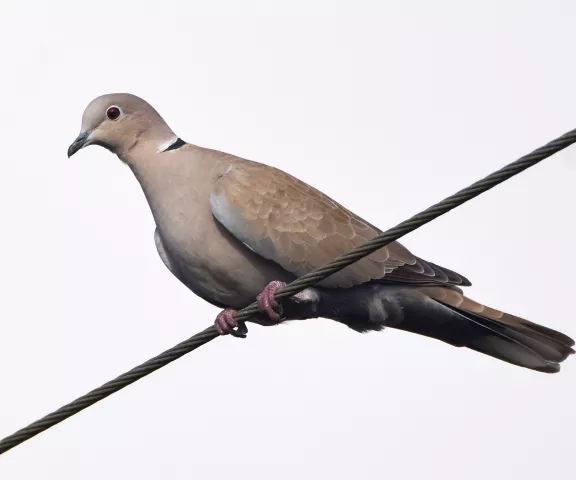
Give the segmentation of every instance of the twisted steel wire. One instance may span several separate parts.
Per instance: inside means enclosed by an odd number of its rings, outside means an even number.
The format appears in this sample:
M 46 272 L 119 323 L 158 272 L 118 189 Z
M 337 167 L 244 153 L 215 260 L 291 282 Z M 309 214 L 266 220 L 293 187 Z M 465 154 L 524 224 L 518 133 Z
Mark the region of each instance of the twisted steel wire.
M 576 142 L 576 129 L 567 133 L 484 178 L 375 237 L 371 240 L 336 259 L 312 271 L 280 289 L 275 294 L 276 299 L 282 300 L 312 286 L 349 265 L 411 232 L 470 200 Z M 210 327 L 140 365 L 95 389 L 0 441 L 0 455 L 29 439 L 103 399 L 205 344 L 219 336 L 214 326 Z M 235 314 L 236 321 L 245 321 L 259 312 L 257 304 L 253 303 Z

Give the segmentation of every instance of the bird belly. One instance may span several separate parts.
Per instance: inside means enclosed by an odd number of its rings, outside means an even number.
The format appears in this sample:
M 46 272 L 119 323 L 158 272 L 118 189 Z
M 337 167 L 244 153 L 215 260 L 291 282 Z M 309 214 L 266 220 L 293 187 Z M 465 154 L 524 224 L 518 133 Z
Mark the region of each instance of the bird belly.
M 256 296 L 272 280 L 290 280 L 294 278 L 274 263 L 260 257 L 246 247 L 211 219 L 202 228 L 193 234 L 188 227 L 186 235 L 179 235 L 176 229 L 167 229 L 163 226 L 159 226 L 156 235 L 161 241 L 156 240 L 159 253 L 164 262 L 171 272 L 185 285 L 197 295 L 212 304 L 221 307 L 240 308 L 254 301 Z

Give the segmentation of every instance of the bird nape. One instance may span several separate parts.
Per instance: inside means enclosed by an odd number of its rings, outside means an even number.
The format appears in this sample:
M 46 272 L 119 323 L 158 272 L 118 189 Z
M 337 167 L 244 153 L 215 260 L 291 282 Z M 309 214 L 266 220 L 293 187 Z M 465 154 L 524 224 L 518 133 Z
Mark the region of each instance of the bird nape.
M 234 319 L 233 313 L 257 298 L 260 311 L 251 321 L 264 325 L 272 325 L 282 321 L 326 317 L 362 332 L 390 327 L 431 337 L 455 346 L 466 347 L 512 364 L 547 373 L 558 372 L 562 361 L 574 352 L 572 339 L 554 330 L 482 305 L 464 296 L 460 288 L 471 284 L 461 275 L 415 256 L 398 242 L 393 242 L 279 305 L 274 296 L 278 288 L 375 237 L 381 231 L 316 189 L 276 168 L 184 142 L 171 129 L 151 105 L 132 94 L 107 94 L 94 99 L 85 110 L 80 134 L 68 150 L 69 157 L 90 144 L 100 145 L 114 153 L 130 167 L 143 190 L 156 224 L 154 238 L 160 256 L 169 270 L 195 294 L 224 310 L 216 317 L 215 326 L 221 335 L 245 336 L 247 328 Z

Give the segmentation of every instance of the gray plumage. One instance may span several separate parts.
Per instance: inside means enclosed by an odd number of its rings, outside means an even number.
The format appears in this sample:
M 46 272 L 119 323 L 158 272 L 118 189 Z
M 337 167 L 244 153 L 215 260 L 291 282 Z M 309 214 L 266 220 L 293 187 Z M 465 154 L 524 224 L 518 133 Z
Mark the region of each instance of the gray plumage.
M 222 308 L 237 309 L 248 305 L 273 281 L 289 282 L 374 237 L 381 231 L 320 192 L 281 170 L 221 152 L 185 143 L 176 136 L 156 111 L 142 99 L 128 94 L 112 94 L 99 97 L 89 104 L 83 116 L 81 133 L 69 150 L 69 155 L 90 144 L 100 145 L 117 154 L 131 169 L 142 187 L 157 226 L 154 238 L 160 256 L 169 270 L 192 291 L 207 301 Z M 549 373 L 560 371 L 559 363 L 572 353 L 573 339 L 553 330 L 479 304 L 465 297 L 459 287 L 471 285 L 465 277 L 415 256 L 396 241 L 284 303 L 284 314 L 287 319 L 330 318 L 361 332 L 391 327 L 429 336 L 456 346 L 464 346 L 514 364 Z M 265 325 L 275 323 L 265 315 L 254 317 L 255 322 Z

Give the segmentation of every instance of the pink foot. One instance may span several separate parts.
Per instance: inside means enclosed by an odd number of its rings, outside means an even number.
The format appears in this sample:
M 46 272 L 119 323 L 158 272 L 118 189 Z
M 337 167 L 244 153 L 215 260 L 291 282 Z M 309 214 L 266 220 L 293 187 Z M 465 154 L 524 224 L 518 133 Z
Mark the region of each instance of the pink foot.
M 286 283 L 281 281 L 271 281 L 257 297 L 257 301 L 260 312 L 267 314 L 270 319 L 276 321 L 280 319 L 282 314 L 282 307 L 275 298 L 275 294 L 278 290 L 286 285 Z
M 220 335 L 225 335 L 230 334 L 235 337 L 246 338 L 247 329 L 246 325 L 242 322 L 237 322 L 234 317 L 236 310 L 231 309 L 227 308 L 218 314 L 214 323 L 215 327 Z

